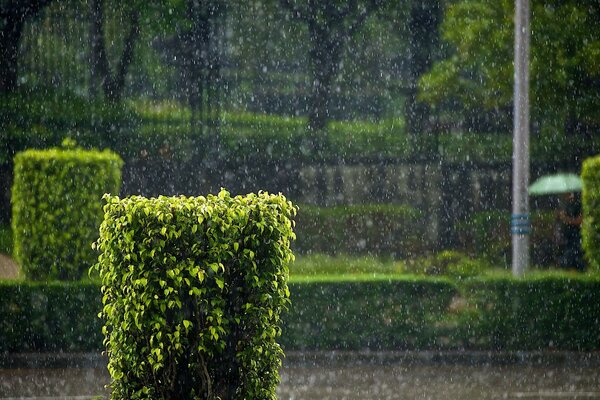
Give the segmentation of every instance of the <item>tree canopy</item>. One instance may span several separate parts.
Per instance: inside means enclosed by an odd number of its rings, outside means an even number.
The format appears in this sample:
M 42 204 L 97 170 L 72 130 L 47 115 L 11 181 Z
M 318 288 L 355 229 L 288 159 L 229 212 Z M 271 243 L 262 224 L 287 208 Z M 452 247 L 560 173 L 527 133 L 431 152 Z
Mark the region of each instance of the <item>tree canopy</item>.
M 443 39 L 449 43 L 454 50 L 450 56 L 434 65 L 430 72 L 420 78 L 420 98 L 441 110 L 451 111 L 453 123 L 467 123 L 476 129 L 484 124 L 490 129 L 506 129 L 509 125 L 512 103 L 513 78 L 514 0 L 461 0 L 447 7 L 442 28 Z M 600 118 L 596 111 L 600 106 L 600 3 L 593 0 L 532 0 L 531 29 L 531 113 L 535 131 L 575 134 L 591 134 L 592 130 L 600 124 Z

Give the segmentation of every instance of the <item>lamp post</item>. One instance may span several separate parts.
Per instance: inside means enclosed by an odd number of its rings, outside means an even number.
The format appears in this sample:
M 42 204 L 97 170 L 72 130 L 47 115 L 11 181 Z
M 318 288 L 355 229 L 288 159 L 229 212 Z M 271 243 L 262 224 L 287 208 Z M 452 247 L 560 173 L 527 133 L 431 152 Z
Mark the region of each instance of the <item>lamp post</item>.
M 515 36 L 514 59 L 514 109 L 513 120 L 514 124 L 513 139 L 513 160 L 512 193 L 513 197 L 511 223 L 512 247 L 512 271 L 514 276 L 522 276 L 528 268 L 529 260 L 529 235 L 530 231 L 528 190 L 529 178 L 529 50 L 530 37 L 529 16 L 529 0 L 515 0 Z

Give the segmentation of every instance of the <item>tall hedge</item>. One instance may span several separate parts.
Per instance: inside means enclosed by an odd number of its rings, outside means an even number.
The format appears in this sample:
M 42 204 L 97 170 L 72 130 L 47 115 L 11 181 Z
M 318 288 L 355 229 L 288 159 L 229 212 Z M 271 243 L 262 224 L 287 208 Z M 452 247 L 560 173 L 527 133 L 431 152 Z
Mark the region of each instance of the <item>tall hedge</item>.
M 582 225 L 582 244 L 589 267 L 595 270 L 600 270 L 600 156 L 596 156 L 585 160 L 583 164 L 582 171 L 583 188 L 582 201 L 583 220 Z
M 289 302 L 288 264 L 293 258 L 289 243 L 294 237 L 291 220 L 296 210 L 283 196 L 263 193 L 232 197 L 224 190 L 216 196 L 200 197 L 162 197 L 149 199 L 136 196 L 124 199 L 106 195 L 105 215 L 97 245 L 101 253 L 97 265 L 102 280 L 104 331 L 112 383 L 112 399 L 274 399 L 282 353 L 276 339 L 280 334 L 280 314 Z
M 106 193 L 118 194 L 121 183 L 121 170 L 123 163 L 119 156 L 109 151 L 89 151 L 78 149 L 52 149 L 48 150 L 30 150 L 17 154 L 14 161 L 14 183 L 12 189 L 12 226 L 14 238 L 14 254 L 27 278 L 37 280 L 55 279 L 68 280 L 81 278 L 95 261 L 96 255 L 90 246 L 98 238 L 98 228 L 102 220 L 102 196 Z

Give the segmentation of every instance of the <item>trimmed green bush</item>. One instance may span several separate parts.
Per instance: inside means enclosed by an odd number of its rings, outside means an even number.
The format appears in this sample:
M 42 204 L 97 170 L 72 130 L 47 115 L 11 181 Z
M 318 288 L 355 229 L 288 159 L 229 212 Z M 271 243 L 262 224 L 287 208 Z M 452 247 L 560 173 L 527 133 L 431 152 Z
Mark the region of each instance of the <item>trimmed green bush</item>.
M 118 194 L 121 183 L 121 168 L 123 163 L 119 156 L 107 150 L 101 152 L 76 149 L 52 149 L 48 150 L 29 150 L 16 155 L 14 169 L 14 183 L 12 189 L 12 226 L 14 238 L 14 254 L 26 277 L 34 280 L 57 279 L 80 279 L 95 261 L 96 255 L 90 246 L 98 238 L 98 228 L 102 220 L 102 196 L 106 193 Z
M 334 255 L 343 254 L 360 254 L 385 255 L 400 258 L 411 256 L 422 252 L 424 246 L 419 221 L 419 212 L 411 206 L 387 204 L 369 204 L 367 205 L 353 205 L 329 207 L 321 207 L 306 205 L 300 206 L 297 219 L 297 227 L 298 239 L 296 246 L 297 251 L 301 253 L 311 252 Z
M 476 278 L 467 284 L 465 294 L 471 309 L 463 314 L 463 319 L 454 333 L 455 337 L 461 337 L 465 347 L 478 348 L 493 350 L 532 350 L 553 349 L 587 351 L 600 349 L 600 278 L 594 277 L 561 275 L 551 276 L 542 276 L 519 279 L 508 277 L 492 279 Z
M 582 235 L 582 245 L 589 267 L 596 271 L 600 271 L 600 156 L 586 159 L 583 164 L 581 177 L 583 181 L 582 205 L 583 219 L 581 231 Z
M 600 278 L 578 274 L 545 274 L 538 276 L 527 276 L 523 279 L 514 279 L 508 276 L 482 277 L 454 282 L 440 278 L 381 275 L 360 275 L 305 277 L 292 278 L 289 284 L 292 303 L 290 311 L 283 316 L 283 332 L 280 341 L 285 350 L 318 349 L 322 350 L 341 349 L 347 350 L 416 349 L 531 350 L 598 351 L 600 347 Z M 100 284 L 87 282 L 40 283 L 0 281 L 0 352 L 58 351 L 95 352 L 102 350 L 101 320 L 96 316 L 102 308 Z M 462 300 L 449 302 L 460 293 Z
M 284 333 L 282 343 L 286 348 L 331 350 L 336 349 L 352 350 L 369 349 L 373 350 L 411 348 L 428 348 L 437 346 L 435 326 L 432 322 L 441 319 L 456 292 L 454 285 L 443 279 L 404 277 L 396 276 L 364 277 L 353 280 L 333 276 L 331 281 L 325 280 L 321 277 L 291 284 L 292 304 L 290 311 L 285 316 Z
M 101 295 L 99 284 L 91 282 L 53 282 L 49 283 L 18 281 L 0 281 L 0 353 L 7 352 L 95 352 L 102 348 L 101 320 L 97 316 L 101 309 Z
M 315 253 L 296 257 L 295 261 L 290 267 L 290 274 L 292 277 L 297 276 L 327 276 L 350 275 L 395 274 L 403 271 L 401 261 L 397 261 L 387 258 L 378 258 L 371 256 L 360 256 L 360 257 L 344 255 L 336 256 Z
M 276 340 L 280 333 L 280 314 L 289 302 L 288 263 L 293 260 L 289 242 L 294 238 L 291 219 L 296 209 L 282 196 L 263 193 L 232 197 L 224 190 L 216 196 L 200 197 L 162 197 L 150 199 L 136 196 L 124 199 L 106 195 L 105 216 L 97 246 L 101 253 L 97 267 L 102 280 L 104 331 L 112 384 L 112 399 L 173 399 L 218 398 L 275 399 L 282 351 Z

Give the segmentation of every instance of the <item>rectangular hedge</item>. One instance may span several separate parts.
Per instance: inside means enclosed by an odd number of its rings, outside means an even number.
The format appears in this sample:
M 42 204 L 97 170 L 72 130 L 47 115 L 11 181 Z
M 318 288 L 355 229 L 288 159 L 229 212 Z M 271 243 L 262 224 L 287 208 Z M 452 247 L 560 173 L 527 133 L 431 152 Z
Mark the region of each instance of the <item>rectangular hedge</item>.
M 108 150 L 102 151 L 90 151 L 72 148 L 45 150 L 27 150 L 16 155 L 14 162 L 14 181 L 12 189 L 12 227 L 14 238 L 14 252 L 15 258 L 27 278 L 35 280 L 57 279 L 62 280 L 77 280 L 85 276 L 97 257 L 91 247 L 91 243 L 98 238 L 98 229 L 102 220 L 102 196 L 106 193 L 118 194 L 121 183 L 121 169 L 123 162 L 118 155 Z
M 582 244 L 589 267 L 593 270 L 600 271 L 600 156 L 587 158 L 583 164 L 581 177 L 583 181 L 582 206 L 583 220 L 581 228 L 582 240 Z
M 505 278 L 489 279 L 477 278 L 464 285 L 464 295 L 470 307 L 464 314 L 458 329 L 453 334 L 457 343 L 465 347 L 478 348 L 489 350 L 531 350 L 554 349 L 580 351 L 600 350 L 600 277 L 558 275 L 530 277 L 526 279 Z
M 136 196 L 123 199 L 107 195 L 104 219 L 97 244 L 100 253 L 97 266 L 101 278 L 105 343 L 109 360 L 108 369 L 112 378 L 111 399 L 167 399 L 224 398 L 273 399 L 279 379 L 282 351 L 277 341 L 280 331 L 280 315 L 289 302 L 288 265 L 293 259 L 289 242 L 295 237 L 291 227 L 296 208 L 281 195 L 271 195 L 265 192 L 233 197 L 223 189 L 217 196 L 147 198 Z
M 441 319 L 456 292 L 455 286 L 448 281 L 443 279 L 398 277 L 393 278 L 382 276 L 365 280 L 336 280 L 310 279 L 304 282 L 293 282 L 290 286 L 292 304 L 289 311 L 284 317 L 282 344 L 286 349 L 318 349 L 322 350 L 341 349 L 347 350 L 366 349 L 378 350 L 385 349 L 427 348 L 436 346 L 436 339 L 434 322 Z
M 289 311 L 283 314 L 282 336 L 278 339 L 286 351 L 310 349 L 376 350 L 389 349 L 453 349 L 460 348 L 478 350 L 544 350 L 600 351 L 600 278 L 560 275 L 519 279 L 507 278 L 475 278 L 459 284 L 443 280 L 427 278 L 391 278 L 386 276 L 353 279 L 336 277 L 292 280 L 289 285 L 292 303 Z M 0 281 L 0 352 L 57 351 L 89 352 L 102 350 L 101 320 L 96 316 L 101 308 L 100 283 L 79 282 L 46 284 Z M 464 299 L 462 305 L 448 305 L 451 298 L 460 292 Z
M 10 281 L 0 281 L 0 352 L 85 352 L 98 351 L 102 345 L 102 321 L 97 317 L 101 309 L 101 296 L 99 283 L 89 282 L 57 282 L 45 283 Z

